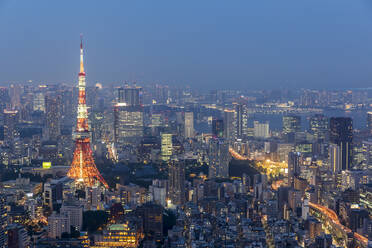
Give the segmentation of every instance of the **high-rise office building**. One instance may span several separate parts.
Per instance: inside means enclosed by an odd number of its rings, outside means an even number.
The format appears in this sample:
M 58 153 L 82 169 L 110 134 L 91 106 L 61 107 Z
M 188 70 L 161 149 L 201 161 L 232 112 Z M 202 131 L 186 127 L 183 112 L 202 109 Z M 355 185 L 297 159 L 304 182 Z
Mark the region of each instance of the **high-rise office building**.
M 269 124 L 268 122 L 264 123 L 261 123 L 257 121 L 254 121 L 254 128 L 253 133 L 254 131 L 254 137 L 257 138 L 269 138 L 270 136 Z
M 25 229 L 22 225 L 13 224 L 8 227 L 8 248 L 27 248 L 31 247 L 31 244 L 30 237 Z
M 300 116 L 290 115 L 286 115 L 288 116 L 283 116 L 283 133 L 286 134 L 295 133 L 301 131 L 301 118 Z
M 46 121 L 46 138 L 50 140 L 57 140 L 60 135 L 60 130 L 61 132 L 60 125 L 60 106 L 61 102 L 60 101 L 60 97 L 58 96 L 47 95 L 46 97 L 45 95 L 45 101 Z
M 289 162 L 288 161 L 288 155 L 289 153 L 294 151 L 294 147 L 293 144 L 287 143 L 280 143 L 278 144 L 277 145 L 277 151 L 276 151 L 279 161 Z
M 75 112 L 74 110 L 76 109 L 74 105 L 73 91 L 69 89 L 70 90 L 63 90 L 61 93 L 61 120 L 64 125 L 73 125 L 74 121 Z
M 363 163 L 366 167 L 371 169 L 372 167 L 372 140 L 370 139 L 362 142 L 363 155 L 363 159 L 364 159 Z
M 300 116 L 290 115 L 286 115 L 288 116 L 283 116 L 283 137 L 286 142 L 292 143 L 296 141 L 296 133 L 300 132 L 301 130 L 301 118 Z
M 310 118 L 310 130 L 314 136 L 316 140 L 325 141 L 327 138 L 329 129 L 329 125 L 328 118 L 325 116 L 321 114 L 316 114 Z
M 165 161 L 169 161 L 172 155 L 173 148 L 172 139 L 172 134 L 162 133 L 161 136 L 161 152 L 162 160 Z
M 352 119 L 348 117 L 332 117 L 330 120 L 330 141 L 333 143 L 339 143 L 345 141 L 351 142 L 353 136 L 352 132 L 353 130 Z
M 0 87 L 0 113 L 3 113 L 4 110 L 10 107 L 10 100 L 8 88 L 4 87 Z
M 299 175 L 300 171 L 300 153 L 292 152 L 291 151 L 288 155 L 288 184 L 290 187 L 294 187 L 294 178 Z
M 169 161 L 168 169 L 169 173 L 168 181 L 169 179 L 169 197 L 170 197 L 173 204 L 178 205 L 182 205 L 185 201 L 185 162 L 183 159 L 173 158 Z
M 340 146 L 336 144 L 332 144 L 332 142 L 329 146 L 328 150 L 329 154 L 330 168 L 329 168 L 332 172 L 333 174 L 337 174 L 341 172 L 342 168 L 341 163 L 341 155 Z
M 246 105 L 244 105 L 242 111 L 242 133 L 243 137 L 248 137 L 250 132 L 250 129 L 248 125 L 249 118 L 248 109 Z
M 18 111 L 14 110 L 4 110 L 4 143 L 9 146 L 12 146 L 16 137 L 18 132 L 17 131 L 18 117 L 19 119 Z
M 219 138 L 223 138 L 224 132 L 224 125 L 223 120 L 215 119 L 213 119 L 212 122 L 212 135 L 215 137 Z
M 62 234 L 65 233 L 69 233 L 71 232 L 70 225 L 70 220 L 66 213 L 57 214 L 56 212 L 52 212 L 54 213 L 48 217 L 48 228 L 47 226 L 48 233 L 48 237 L 51 238 L 61 238 Z
M 139 96 L 141 88 L 137 87 L 132 87 L 126 86 L 126 87 L 118 89 L 118 102 L 114 108 L 114 129 L 115 143 L 119 145 L 127 144 L 136 143 L 140 142 L 144 134 L 143 109 L 142 105 L 140 103 L 140 96 Z
M 338 145 L 340 147 L 341 159 L 341 169 L 346 170 L 350 168 L 352 160 L 352 144 L 353 134 L 352 119 L 348 117 L 332 117 L 330 120 L 330 143 Z
M 33 111 L 38 111 L 45 112 L 46 108 L 45 107 L 45 97 L 43 93 L 41 92 L 35 92 L 33 98 Z
M 9 89 L 10 101 L 12 110 L 13 109 L 19 109 L 21 106 L 21 102 L 22 86 L 18 84 L 12 84 Z
M 0 248 L 4 248 L 8 247 L 7 244 L 8 237 L 7 236 L 7 229 L 8 221 L 7 212 L 5 204 L 6 204 L 6 200 L 5 196 L 1 195 L 0 196 Z
M 121 103 L 126 103 L 128 107 L 129 106 L 137 106 L 141 104 L 140 97 L 140 93 L 142 88 L 137 86 L 131 86 L 125 85 L 127 86 L 118 88 L 118 102 Z
M 119 145 L 127 144 L 132 143 L 136 143 L 140 142 L 143 135 L 144 130 L 143 117 L 143 111 L 142 106 L 126 106 L 119 103 L 115 105 L 114 112 L 114 126 L 115 142 Z
M 289 187 L 286 187 L 283 186 L 279 187 L 276 194 L 277 198 L 277 202 L 279 214 L 280 218 L 283 218 L 285 206 L 288 205 Z
M 236 112 L 233 110 L 226 109 L 224 112 L 224 138 L 229 141 L 234 141 L 236 137 Z
M 167 207 L 166 194 L 167 196 L 167 182 L 168 181 L 164 180 L 155 179 L 149 187 L 150 197 L 151 195 L 151 201 L 161 205 L 164 207 Z
M 53 210 L 53 205 L 54 205 L 63 200 L 63 185 L 60 181 L 56 180 L 52 180 L 52 181 L 44 183 L 43 202 L 44 205 L 49 207 L 49 209 Z
M 237 104 L 235 108 L 236 114 L 236 134 L 237 138 L 241 138 L 243 135 L 243 105 L 241 104 Z
M 151 127 L 161 127 L 163 124 L 163 119 L 162 114 L 152 114 L 151 117 Z
M 64 201 L 60 209 L 61 214 L 62 213 L 66 213 L 69 219 L 70 225 L 75 229 L 73 230 L 79 231 L 81 230 L 83 223 L 83 205 L 78 202 L 68 201 Z
M 170 95 L 170 91 L 168 86 L 166 85 L 155 85 L 154 92 L 155 90 L 155 99 L 154 99 L 157 103 L 164 104 L 169 100 Z
M 369 135 L 372 136 L 372 113 L 371 111 L 367 113 L 367 127 Z
M 136 214 L 142 219 L 143 223 L 143 231 L 145 235 L 145 237 L 150 237 L 156 241 L 158 242 L 162 240 L 163 236 L 163 207 L 160 205 L 152 203 L 146 203 L 136 209 Z
M 228 176 L 228 172 L 230 159 L 229 148 L 229 144 L 222 139 L 220 139 L 214 138 L 216 139 L 211 139 L 210 142 L 208 151 L 209 165 L 209 178 L 217 178 L 215 177 L 227 178 Z
M 194 116 L 193 112 L 185 112 L 185 119 L 184 126 L 185 138 L 193 138 L 194 136 Z
M 89 112 L 93 113 L 97 111 L 103 111 L 100 109 L 101 105 L 100 103 L 101 99 L 99 95 L 99 91 L 100 91 L 99 87 L 91 86 L 87 86 L 86 89 L 86 104 L 89 109 L 91 109 L 91 111 Z

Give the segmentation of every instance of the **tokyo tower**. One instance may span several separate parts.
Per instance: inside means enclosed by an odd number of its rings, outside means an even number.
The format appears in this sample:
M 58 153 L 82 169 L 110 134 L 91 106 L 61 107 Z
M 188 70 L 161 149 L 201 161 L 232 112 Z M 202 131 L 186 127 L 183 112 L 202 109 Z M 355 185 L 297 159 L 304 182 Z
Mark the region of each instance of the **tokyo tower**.
M 96 167 L 93 157 L 90 142 L 90 136 L 88 122 L 88 113 L 86 103 L 86 93 L 85 89 L 86 87 L 84 67 L 83 60 L 83 51 L 82 40 L 81 38 L 80 51 L 80 69 L 78 86 L 79 90 L 77 116 L 77 124 L 75 134 L 75 148 L 72 161 L 71 166 L 67 174 L 68 177 L 75 179 L 76 182 L 86 186 L 91 187 L 100 181 L 107 189 L 108 186 Z

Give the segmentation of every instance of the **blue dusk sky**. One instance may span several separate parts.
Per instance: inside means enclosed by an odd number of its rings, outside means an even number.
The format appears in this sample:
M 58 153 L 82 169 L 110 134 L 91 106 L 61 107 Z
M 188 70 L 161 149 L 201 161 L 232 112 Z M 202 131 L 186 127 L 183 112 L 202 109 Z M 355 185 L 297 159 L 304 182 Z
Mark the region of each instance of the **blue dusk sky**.
M 186 0 L 182 1 L 168 0 L 109 0 L 105 1 L 85 0 L 0 0 L 0 83 L 35 81 L 40 82 L 76 82 L 79 65 L 79 34 L 84 33 L 86 66 L 88 84 L 132 81 L 147 83 L 166 83 L 170 85 L 188 85 L 205 89 L 221 88 L 248 89 L 293 88 L 360 88 L 372 86 L 372 0 Z

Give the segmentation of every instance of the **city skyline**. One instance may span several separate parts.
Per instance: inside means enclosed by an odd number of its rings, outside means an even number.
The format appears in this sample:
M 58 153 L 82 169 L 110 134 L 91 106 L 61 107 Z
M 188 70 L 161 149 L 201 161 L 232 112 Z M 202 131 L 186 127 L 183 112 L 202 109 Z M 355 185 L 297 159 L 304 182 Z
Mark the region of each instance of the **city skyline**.
M 92 247 L 165 248 L 372 248 L 372 94 L 370 64 L 372 52 L 367 25 L 372 23 L 372 3 L 361 1 L 351 3 L 342 0 L 313 0 L 309 2 L 294 0 L 247 2 L 202 1 L 174 2 L 107 1 L 104 5 L 94 1 L 0 1 L 0 34 L 11 34 L 0 40 L 0 93 L 0 248 Z M 1 84 L 1 80 L 11 76 L 16 83 Z M 33 81 L 20 79 L 31 74 L 35 77 Z M 73 37 L 81 30 L 80 42 Z

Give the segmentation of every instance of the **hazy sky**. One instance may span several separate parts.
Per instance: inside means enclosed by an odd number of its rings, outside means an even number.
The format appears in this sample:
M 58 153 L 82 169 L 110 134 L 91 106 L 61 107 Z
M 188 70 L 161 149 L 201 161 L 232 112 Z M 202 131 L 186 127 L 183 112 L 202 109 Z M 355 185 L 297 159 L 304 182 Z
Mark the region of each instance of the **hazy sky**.
M 86 45 L 86 69 L 88 84 L 130 81 L 145 82 L 162 82 L 174 85 L 188 85 L 204 88 L 240 88 L 244 89 L 297 87 L 322 88 L 372 87 L 372 0 L 179 0 L 127 0 L 87 1 L 65 0 L 61 1 L 41 0 L 0 0 L 0 82 L 23 82 L 27 80 L 54 82 L 76 82 L 79 65 L 79 34 L 83 32 Z

